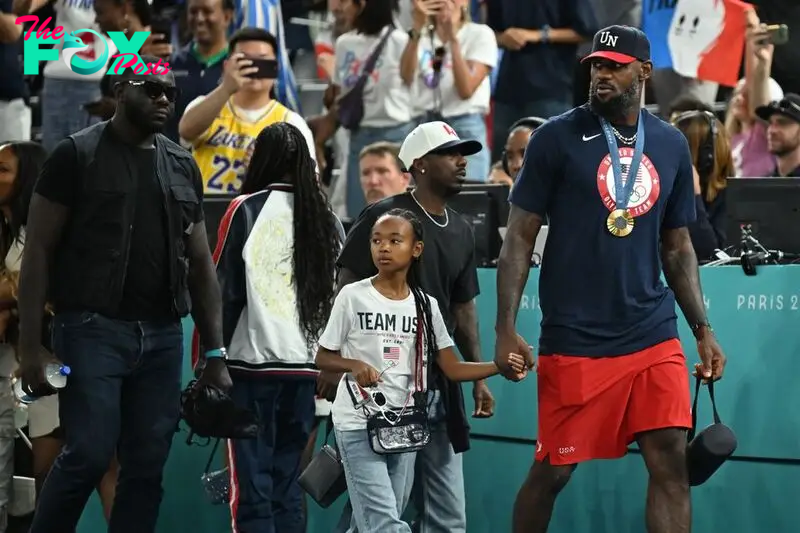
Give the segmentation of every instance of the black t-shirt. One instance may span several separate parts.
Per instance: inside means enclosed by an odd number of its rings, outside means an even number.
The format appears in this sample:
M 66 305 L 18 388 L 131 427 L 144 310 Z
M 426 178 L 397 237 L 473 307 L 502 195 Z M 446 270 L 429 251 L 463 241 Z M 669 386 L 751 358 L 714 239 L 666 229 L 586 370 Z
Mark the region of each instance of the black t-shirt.
M 164 196 L 155 173 L 155 150 L 135 147 L 119 142 L 115 149 L 128 151 L 127 158 L 135 163 L 133 167 L 138 184 L 137 191 L 137 201 L 121 306 L 114 319 L 166 321 L 174 319 L 169 282 L 168 232 L 165 217 Z M 75 206 L 82 187 L 82 175 L 73 141 L 67 137 L 56 146 L 43 167 L 36 185 L 36 192 L 49 200 L 68 207 Z M 202 209 L 198 209 L 196 223 L 203 220 Z
M 129 250 L 129 258 L 118 318 L 129 320 L 163 320 L 168 321 L 172 319 L 171 291 L 169 285 L 169 273 L 168 234 L 165 213 L 163 192 L 155 174 L 155 150 L 131 147 L 130 154 L 135 164 L 136 177 L 138 184 L 133 229 Z
M 372 227 L 380 216 L 395 208 L 410 210 L 421 220 L 424 230 L 424 248 L 421 265 L 423 289 L 438 300 L 448 331 L 452 334 L 455 329 L 455 319 L 450 308 L 452 304 L 469 302 L 479 294 L 473 230 L 464 218 L 452 209 L 447 208 L 447 217 L 431 215 L 422 209 L 407 192 L 380 201 L 366 208 L 355 222 L 349 233 L 337 263 L 339 267 L 348 269 L 361 279 L 377 274 L 370 252 L 370 238 Z

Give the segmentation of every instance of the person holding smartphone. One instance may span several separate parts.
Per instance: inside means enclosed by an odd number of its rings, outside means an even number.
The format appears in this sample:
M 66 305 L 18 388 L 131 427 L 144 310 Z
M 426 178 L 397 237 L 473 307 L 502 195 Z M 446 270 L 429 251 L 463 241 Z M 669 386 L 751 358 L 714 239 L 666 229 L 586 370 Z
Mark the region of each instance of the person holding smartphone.
M 203 176 L 204 189 L 207 194 L 232 194 L 240 190 L 255 139 L 265 127 L 278 122 L 289 122 L 301 131 L 311 154 L 315 154 L 313 137 L 303 118 L 277 101 L 274 96 L 275 79 L 278 75 L 278 43 L 274 36 L 262 28 L 246 27 L 234 33 L 229 42 L 230 57 L 225 61 L 222 83 L 210 93 L 197 98 L 189 104 L 179 123 L 179 132 L 182 143 L 189 145 Z
M 474 180 L 486 180 L 490 170 L 490 153 L 487 147 L 487 131 L 485 117 L 489 110 L 491 92 L 489 74 L 497 65 L 498 47 L 494 32 L 487 25 L 469 22 L 468 0 L 413 0 L 413 26 L 409 33 L 409 39 L 402 56 L 400 72 L 404 82 L 412 91 L 412 114 L 419 121 L 444 120 L 453 127 L 460 137 L 477 139 L 484 147 L 480 152 L 467 158 L 467 178 Z

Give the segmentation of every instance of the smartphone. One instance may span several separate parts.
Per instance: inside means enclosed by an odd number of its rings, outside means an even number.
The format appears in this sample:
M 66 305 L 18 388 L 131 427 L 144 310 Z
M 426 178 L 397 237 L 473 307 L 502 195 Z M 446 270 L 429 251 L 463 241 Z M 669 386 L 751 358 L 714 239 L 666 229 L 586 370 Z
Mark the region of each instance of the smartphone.
M 171 39 L 172 29 L 172 22 L 168 20 L 164 20 L 156 19 L 158 20 L 153 20 L 150 26 L 152 35 L 161 35 L 164 37 L 159 40 L 153 42 L 160 43 L 169 43 Z
M 768 41 L 772 44 L 777 45 L 781 45 L 786 44 L 789 40 L 789 27 L 785 24 L 775 24 L 767 26 L 767 31 L 769 35 Z
M 257 71 L 247 76 L 254 79 L 276 79 L 278 76 L 278 62 L 274 59 L 264 59 L 247 57 L 252 63 L 251 67 L 258 67 Z

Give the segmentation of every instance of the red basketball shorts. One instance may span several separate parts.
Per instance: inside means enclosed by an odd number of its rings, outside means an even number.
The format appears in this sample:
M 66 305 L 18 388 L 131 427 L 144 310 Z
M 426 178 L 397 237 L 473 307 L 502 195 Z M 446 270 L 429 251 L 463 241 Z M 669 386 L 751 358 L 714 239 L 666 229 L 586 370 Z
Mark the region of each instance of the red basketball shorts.
M 556 355 L 538 357 L 538 432 L 536 460 L 542 461 L 549 456 L 551 465 L 575 464 L 593 459 L 609 459 L 623 457 L 637 433 L 669 427 L 691 428 L 689 373 L 679 339 L 673 339 L 628 355 L 615 357 L 597 358 Z

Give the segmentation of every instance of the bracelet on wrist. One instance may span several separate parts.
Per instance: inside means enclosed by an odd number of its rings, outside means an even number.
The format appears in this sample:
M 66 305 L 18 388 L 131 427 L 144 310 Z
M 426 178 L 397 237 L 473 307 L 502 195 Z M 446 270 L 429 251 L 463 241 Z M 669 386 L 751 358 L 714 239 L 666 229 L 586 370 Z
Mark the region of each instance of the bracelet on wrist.
M 223 347 L 214 349 L 208 350 L 204 353 L 206 359 L 217 358 L 227 359 L 227 350 Z

